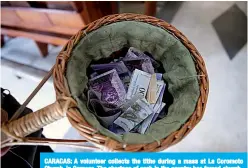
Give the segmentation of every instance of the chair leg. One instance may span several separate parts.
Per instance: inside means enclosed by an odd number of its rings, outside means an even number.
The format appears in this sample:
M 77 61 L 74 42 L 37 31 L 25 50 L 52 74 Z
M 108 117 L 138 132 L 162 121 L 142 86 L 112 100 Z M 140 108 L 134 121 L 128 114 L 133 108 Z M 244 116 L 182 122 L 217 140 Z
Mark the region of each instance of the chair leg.
M 39 49 L 43 57 L 46 57 L 48 53 L 48 44 L 35 41 L 35 42 Z
M 1 35 L 1 47 L 5 46 L 4 45 L 4 35 Z
M 145 1 L 145 5 L 144 3 L 145 7 L 145 15 L 151 16 L 155 16 L 156 14 L 156 1 Z

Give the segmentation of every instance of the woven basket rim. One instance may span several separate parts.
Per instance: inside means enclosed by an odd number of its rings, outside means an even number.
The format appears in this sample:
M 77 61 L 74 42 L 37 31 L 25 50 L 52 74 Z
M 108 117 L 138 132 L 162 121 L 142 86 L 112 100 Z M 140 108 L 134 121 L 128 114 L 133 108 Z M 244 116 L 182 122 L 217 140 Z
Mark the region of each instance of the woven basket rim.
M 65 77 L 66 65 L 69 58 L 73 49 L 77 44 L 85 35 L 85 34 L 95 30 L 105 25 L 110 24 L 115 22 L 126 21 L 136 21 L 143 22 L 165 29 L 172 34 L 182 42 L 182 43 L 189 51 L 194 58 L 195 68 L 196 66 L 197 73 L 200 77 L 198 81 L 199 82 L 200 94 L 195 110 L 189 119 L 179 129 L 160 141 L 156 141 L 151 143 L 145 144 L 123 144 L 103 135 L 99 133 L 89 124 L 87 122 L 76 107 L 68 109 L 67 116 L 69 120 L 73 127 L 77 129 L 80 134 L 90 142 L 91 142 L 98 147 L 110 151 L 160 151 L 165 149 L 172 145 L 177 143 L 183 139 L 199 122 L 203 116 L 206 106 L 208 96 L 209 88 L 209 82 L 206 67 L 204 61 L 202 57 L 195 47 L 182 33 L 173 26 L 162 20 L 154 17 L 138 14 L 125 13 L 127 14 L 119 14 L 109 15 L 99 19 L 87 25 L 80 30 L 71 38 L 63 48 L 59 54 L 56 60 L 55 68 L 53 74 L 54 82 L 54 86 L 56 93 L 57 99 L 62 96 L 71 99 L 70 93 L 68 87 Z

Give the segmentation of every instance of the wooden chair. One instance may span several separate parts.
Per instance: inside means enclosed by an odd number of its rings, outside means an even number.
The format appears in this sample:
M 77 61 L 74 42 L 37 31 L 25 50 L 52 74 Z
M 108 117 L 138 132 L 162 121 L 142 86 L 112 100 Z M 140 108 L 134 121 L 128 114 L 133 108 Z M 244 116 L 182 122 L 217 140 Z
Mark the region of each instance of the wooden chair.
M 156 14 L 156 8 L 157 2 L 155 1 L 145 1 L 145 5 L 144 3 L 145 7 L 145 15 L 151 16 L 155 16 Z
M 7 35 L 11 37 L 15 37 L 20 36 L 33 39 L 36 43 L 44 57 L 48 54 L 48 44 L 59 45 L 64 45 L 68 41 L 71 36 L 76 33 L 79 29 L 85 25 L 106 15 L 118 13 L 117 2 L 72 2 L 68 2 L 64 1 L 60 2 L 24 1 L 12 2 L 14 1 L 7 1 L 1 3 L 1 47 L 4 44 L 3 35 Z

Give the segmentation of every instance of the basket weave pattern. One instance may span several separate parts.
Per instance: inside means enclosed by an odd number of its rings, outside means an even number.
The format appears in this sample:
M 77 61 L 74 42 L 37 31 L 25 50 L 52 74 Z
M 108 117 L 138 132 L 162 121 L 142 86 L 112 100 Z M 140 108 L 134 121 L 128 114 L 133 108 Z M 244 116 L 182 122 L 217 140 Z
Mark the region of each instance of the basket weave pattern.
M 68 59 L 70 56 L 73 49 L 82 38 L 89 33 L 105 25 L 110 24 L 115 22 L 126 21 L 135 21 L 144 22 L 167 30 L 180 40 L 189 51 L 193 57 L 197 72 L 199 76 L 200 94 L 195 110 L 191 116 L 185 124 L 178 130 L 172 133 L 165 138 L 155 142 L 146 144 L 132 144 L 134 145 L 127 144 L 123 144 L 98 133 L 91 125 L 89 125 L 80 112 L 75 104 L 75 100 L 69 107 L 66 114 L 69 120 L 73 127 L 77 129 L 81 135 L 98 147 L 104 150 L 113 151 L 160 151 L 165 149 L 172 145 L 177 143 L 185 137 L 195 126 L 199 122 L 203 116 L 205 110 L 208 94 L 209 88 L 209 84 L 207 72 L 204 62 L 200 54 L 194 46 L 181 32 L 171 25 L 164 21 L 153 17 L 143 15 L 135 14 L 118 14 L 114 15 L 111 15 L 104 17 L 89 24 L 82 29 L 75 35 L 71 38 L 58 55 L 53 73 L 54 81 L 54 85 L 56 92 L 57 99 L 63 97 L 60 102 L 62 105 L 65 100 L 71 100 L 70 92 L 65 78 L 64 76 Z

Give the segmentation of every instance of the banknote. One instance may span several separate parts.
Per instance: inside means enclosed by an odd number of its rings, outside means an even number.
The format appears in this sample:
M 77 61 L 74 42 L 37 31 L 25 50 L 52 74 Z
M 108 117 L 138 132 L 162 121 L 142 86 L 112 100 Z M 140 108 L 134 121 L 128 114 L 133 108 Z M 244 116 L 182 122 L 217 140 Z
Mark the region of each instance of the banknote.
M 152 110 L 153 110 L 152 114 L 149 116 L 140 124 L 139 125 L 136 131 L 139 133 L 144 134 L 148 127 L 149 127 L 154 116 L 159 109 L 161 105 L 162 104 L 155 104 L 157 105 L 153 106 Z
M 91 65 L 91 68 L 95 71 L 100 74 L 113 69 L 117 69 L 116 70 L 120 78 L 123 83 L 126 90 L 127 90 L 130 82 L 131 77 L 131 73 L 123 62 L 124 61 L 118 61 L 120 62 L 115 62 L 107 64 L 95 64 Z
M 151 61 L 154 68 L 156 68 L 160 67 L 160 65 L 149 52 L 146 51 L 144 52 L 141 51 L 136 48 L 132 47 L 130 47 L 129 50 L 129 52 L 131 52 L 138 56 L 139 57 L 145 58 L 149 58 Z
M 91 110 L 89 111 L 94 111 L 94 110 L 90 102 L 91 99 L 97 99 L 97 97 L 93 91 L 92 90 L 88 90 L 87 95 L 87 108 Z
M 157 83 L 158 91 L 157 92 L 158 96 L 156 104 L 158 101 L 158 103 L 162 103 L 164 93 L 166 86 L 166 84 L 162 81 L 163 82 L 158 81 Z
M 139 69 L 151 74 L 155 73 L 154 72 L 154 68 L 151 61 L 150 57 L 145 54 L 142 52 L 132 47 L 130 47 L 127 53 L 123 59 L 124 63 L 125 63 L 131 72 L 136 68 L 137 69 Z
M 91 111 L 97 118 L 100 123 L 106 128 L 108 128 L 109 125 L 113 124 L 114 120 L 119 117 L 119 116 L 122 112 L 123 111 L 119 108 L 116 108 L 116 107 L 110 104 L 105 103 L 100 101 L 101 100 L 95 99 L 90 99 L 89 101 L 92 109 Z
M 161 94 L 162 91 L 162 89 L 164 94 L 164 89 L 163 91 L 164 85 L 165 85 L 163 80 L 157 80 L 157 88 L 156 92 L 155 103 L 156 103 Z
M 152 64 L 150 59 L 148 58 L 144 58 L 145 61 L 144 62 L 142 65 L 142 68 L 144 71 L 149 73 L 152 74 L 155 72 L 154 69 L 153 65 Z
M 160 113 L 163 109 L 165 107 L 166 103 L 162 102 L 160 107 L 159 108 L 153 116 L 151 123 L 151 124 L 155 122 L 157 119 Z
M 145 51 L 144 54 L 149 57 L 151 61 L 154 68 L 157 69 L 161 66 L 160 65 L 158 61 L 156 61 L 152 55 L 152 54 L 149 53 Z
M 158 80 L 162 80 L 163 74 L 161 73 L 156 73 L 156 79 Z
M 138 100 L 143 98 L 144 97 L 140 94 L 138 94 L 134 95 L 131 99 L 128 99 L 119 107 L 123 110 L 121 111 L 125 111 L 130 107 Z
M 95 91 L 89 90 L 88 89 L 87 96 L 88 100 L 93 99 L 97 99 L 97 97 L 95 93 L 93 92 Z
M 158 96 L 156 96 L 158 91 L 156 90 L 158 90 L 157 87 L 157 83 L 156 74 L 152 74 L 151 77 L 151 78 L 148 89 L 146 97 L 148 102 L 152 104 L 156 103 L 156 100 Z
M 143 64 L 145 60 L 143 59 L 127 59 L 129 60 L 125 60 L 123 61 L 126 66 L 130 72 L 132 72 L 136 69 L 143 70 L 142 68 L 142 64 Z
M 129 132 L 131 130 L 137 125 L 140 123 L 150 115 L 151 115 L 153 111 L 150 106 L 150 105 L 146 100 L 145 98 L 141 98 L 143 99 L 138 99 L 135 103 L 120 115 L 113 123 L 119 126 L 125 130 L 125 132 Z
M 106 116 L 111 115 L 117 112 L 114 111 L 118 111 L 121 109 L 112 104 L 109 104 L 105 102 L 103 102 L 97 99 L 91 99 L 89 100 L 91 107 L 92 105 L 92 108 L 94 112 L 95 113 L 100 116 Z
M 160 114 L 160 112 L 161 112 L 166 104 L 162 102 L 163 100 L 164 93 L 166 86 L 166 84 L 164 83 L 161 90 L 159 94 L 159 96 L 157 100 L 156 104 L 164 104 L 163 108 L 159 111 L 159 113 L 156 113 L 153 118 L 151 122 L 151 123 L 155 122 Z
M 133 47 L 130 47 L 124 59 L 135 58 L 145 58 L 150 60 L 154 68 L 159 68 L 160 66 L 160 64 L 155 60 L 151 54 L 147 52 L 143 52 Z
M 130 73 L 122 73 L 124 74 L 119 74 L 119 76 L 124 86 L 126 91 L 127 91 L 130 83 L 131 77 Z
M 136 132 L 140 132 L 138 133 L 144 134 L 147 129 L 150 125 L 152 123 L 156 120 L 160 112 L 163 108 L 165 105 L 166 104 L 162 102 L 162 100 L 166 84 L 162 81 L 157 81 L 157 91 L 156 95 L 157 99 L 155 104 L 151 104 L 153 111 L 152 115 L 151 115 L 140 124 L 133 130 Z
M 93 78 L 89 80 L 90 89 L 93 91 L 98 98 L 100 100 L 107 103 L 114 105 L 119 106 L 124 102 L 126 95 L 126 91 L 124 86 L 118 75 L 116 70 L 114 69 L 100 75 Z
M 127 59 L 123 60 L 124 63 L 130 72 L 132 72 L 136 69 L 138 69 L 146 72 L 152 74 L 154 73 L 154 69 L 152 65 L 150 60 L 146 58 L 129 58 L 131 59 Z
M 125 57 L 119 57 L 118 59 L 114 59 L 113 62 L 117 62 L 122 61 L 122 59 Z
M 95 71 L 98 73 L 103 73 L 113 69 L 117 69 L 116 70 L 118 74 L 129 73 L 128 69 L 124 63 L 122 62 L 124 61 L 118 61 L 120 62 L 116 62 L 105 64 L 92 64 L 90 67 Z
M 132 58 L 138 58 L 139 56 L 134 53 L 132 49 L 134 48 L 132 47 L 130 47 L 127 52 L 124 58 L 123 57 L 124 60 Z
M 116 134 L 124 134 L 125 132 L 125 130 L 119 126 L 113 123 L 113 124 L 108 127 L 108 128 L 110 131 L 115 133 Z
M 120 107 L 122 111 L 125 111 L 133 105 L 138 99 L 142 99 L 144 97 L 140 94 L 137 94 L 130 99 L 125 101 L 125 103 Z M 115 124 L 111 124 L 113 125 L 109 126 L 109 130 L 117 134 L 121 134 L 125 133 L 125 130 L 119 126 Z M 133 129 L 134 131 L 132 132 L 137 132 Z
M 96 116 L 98 120 L 101 124 L 102 125 L 106 128 L 110 128 L 108 127 L 114 124 L 112 123 L 120 116 L 122 112 L 120 111 L 116 111 L 116 113 L 108 116 L 102 116 L 94 115 Z
M 143 54 L 145 53 L 141 51 L 136 48 L 132 47 L 131 46 L 128 50 L 127 54 L 124 56 L 127 58 L 139 58 L 137 57 L 142 58 L 148 58 L 150 57 L 145 54 Z
M 93 78 L 99 75 L 97 72 L 92 72 L 94 73 L 90 74 L 90 78 Z
M 151 76 L 150 74 L 140 70 L 136 69 L 135 69 L 132 75 L 128 90 L 126 97 L 127 99 L 131 99 L 134 95 L 139 94 L 140 94 L 144 97 L 146 96 L 147 90 L 150 82 Z

